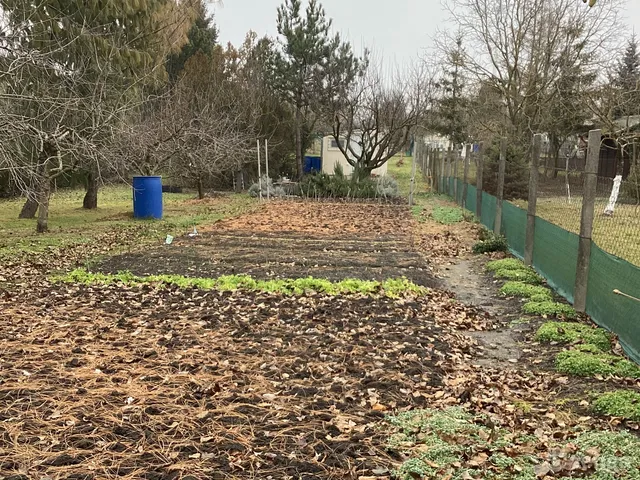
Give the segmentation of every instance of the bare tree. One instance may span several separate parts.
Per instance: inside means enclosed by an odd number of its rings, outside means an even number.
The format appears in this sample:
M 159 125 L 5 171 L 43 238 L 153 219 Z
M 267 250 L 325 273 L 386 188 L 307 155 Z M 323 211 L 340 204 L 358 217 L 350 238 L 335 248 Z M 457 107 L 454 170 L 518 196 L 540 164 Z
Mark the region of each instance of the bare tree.
M 397 153 L 407 146 L 411 133 L 425 113 L 431 99 L 433 82 L 432 77 L 423 67 L 402 73 L 397 72 L 391 77 L 385 77 L 380 63 L 370 65 L 343 97 L 334 98 L 330 112 L 332 123 L 332 134 L 340 150 L 357 175 L 366 176 L 370 175 L 371 171 L 382 166 Z
M 545 110 L 549 102 L 561 94 L 562 89 L 555 87 L 567 69 L 595 69 L 615 37 L 619 0 L 599 3 L 591 9 L 584 9 L 576 0 L 449 0 L 448 5 L 451 15 L 459 30 L 463 33 L 467 46 L 464 64 L 467 73 L 486 89 L 491 89 L 499 94 L 507 123 L 499 126 L 498 134 L 507 135 L 526 144 L 534 133 L 544 129 Z

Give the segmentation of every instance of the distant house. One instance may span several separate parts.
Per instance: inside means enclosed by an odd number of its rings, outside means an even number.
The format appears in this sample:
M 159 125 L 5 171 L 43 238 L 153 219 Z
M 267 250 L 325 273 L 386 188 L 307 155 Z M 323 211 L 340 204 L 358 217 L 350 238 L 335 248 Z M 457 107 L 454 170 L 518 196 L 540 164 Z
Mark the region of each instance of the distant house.
M 618 166 L 620 161 L 623 179 L 627 178 L 634 162 L 638 162 L 638 157 L 640 154 L 640 146 L 637 141 L 640 137 L 640 115 L 634 115 L 619 118 L 614 121 L 616 130 L 613 132 L 603 132 L 598 167 L 598 176 L 613 178 L 618 174 Z M 620 143 L 617 139 L 626 136 L 628 143 L 624 144 Z M 585 145 L 587 136 L 585 131 L 580 137 Z M 585 125 L 585 129 L 599 128 L 594 124 L 590 125 Z M 581 170 L 585 169 L 583 163 Z M 586 150 L 586 145 L 582 150 Z
M 337 165 L 340 165 L 345 175 L 351 175 L 354 169 L 340 149 L 337 142 L 333 136 L 324 136 L 319 138 L 314 141 L 305 158 L 305 173 L 309 173 L 313 171 L 321 171 L 332 176 Z M 381 176 L 386 175 L 387 171 L 387 163 L 372 171 L 372 175 Z M 351 139 L 351 148 L 358 154 L 361 152 L 360 147 L 356 141 Z M 340 142 L 346 142 L 346 139 L 341 139 Z M 356 157 L 351 156 L 352 159 Z

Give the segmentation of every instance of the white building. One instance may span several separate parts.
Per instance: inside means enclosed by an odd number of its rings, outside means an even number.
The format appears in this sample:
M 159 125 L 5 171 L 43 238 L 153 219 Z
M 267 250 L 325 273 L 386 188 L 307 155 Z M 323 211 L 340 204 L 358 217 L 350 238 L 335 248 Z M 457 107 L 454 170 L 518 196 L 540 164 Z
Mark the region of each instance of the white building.
M 322 172 L 332 175 L 337 164 L 341 165 L 345 175 L 351 175 L 354 169 L 348 161 L 338 146 L 337 142 L 333 136 L 324 136 L 321 141 Z M 387 162 L 384 165 L 372 171 L 372 174 L 378 176 L 384 176 L 387 172 Z M 351 145 L 354 151 L 360 154 L 360 147 L 355 140 L 351 140 Z M 343 142 L 347 140 L 340 140 Z

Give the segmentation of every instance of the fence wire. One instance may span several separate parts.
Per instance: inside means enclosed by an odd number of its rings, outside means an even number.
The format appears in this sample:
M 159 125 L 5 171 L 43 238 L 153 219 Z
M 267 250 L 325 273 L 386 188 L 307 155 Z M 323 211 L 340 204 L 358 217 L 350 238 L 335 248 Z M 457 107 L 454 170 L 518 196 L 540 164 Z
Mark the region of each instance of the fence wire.
M 616 187 L 614 177 L 598 176 L 597 181 L 594 222 L 592 236 L 593 241 L 605 251 L 628 261 L 636 265 L 640 265 L 640 185 L 636 184 L 634 175 L 629 175 Z M 543 150 L 540 161 L 541 166 L 539 170 L 536 215 L 573 233 L 579 233 L 583 200 L 585 155 L 568 154 L 562 159 L 551 158 L 549 150 Z M 617 188 L 617 197 L 613 195 Z

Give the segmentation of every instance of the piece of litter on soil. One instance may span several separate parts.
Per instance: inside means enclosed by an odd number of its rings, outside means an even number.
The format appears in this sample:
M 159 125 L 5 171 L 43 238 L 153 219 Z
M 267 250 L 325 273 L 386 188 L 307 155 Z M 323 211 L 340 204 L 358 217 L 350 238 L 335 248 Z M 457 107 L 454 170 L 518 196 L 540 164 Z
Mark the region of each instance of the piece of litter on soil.
M 189 237 L 194 237 L 198 235 L 198 233 L 195 226 L 194 225 L 193 232 L 188 234 Z
M 170 235 L 167 235 L 165 242 L 165 244 L 169 245 L 170 244 L 172 243 L 174 237 Z

